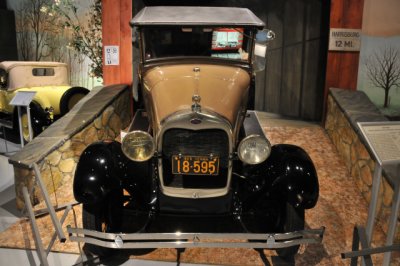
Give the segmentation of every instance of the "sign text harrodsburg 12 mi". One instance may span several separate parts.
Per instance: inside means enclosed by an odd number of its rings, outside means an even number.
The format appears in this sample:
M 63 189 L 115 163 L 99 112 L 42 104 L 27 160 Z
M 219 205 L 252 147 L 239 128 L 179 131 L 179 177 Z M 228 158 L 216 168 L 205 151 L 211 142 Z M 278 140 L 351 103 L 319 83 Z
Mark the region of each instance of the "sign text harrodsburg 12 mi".
M 331 28 L 330 31 L 329 46 L 329 50 L 332 51 L 360 51 L 361 41 L 361 30 L 357 29 L 345 29 Z

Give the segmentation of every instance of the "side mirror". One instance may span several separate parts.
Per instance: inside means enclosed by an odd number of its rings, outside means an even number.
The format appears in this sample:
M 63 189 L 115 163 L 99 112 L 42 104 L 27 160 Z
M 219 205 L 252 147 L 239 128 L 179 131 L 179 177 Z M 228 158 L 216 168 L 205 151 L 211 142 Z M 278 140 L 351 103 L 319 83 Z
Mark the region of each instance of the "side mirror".
M 8 80 L 8 74 L 4 69 L 0 69 L 0 89 L 4 89 L 7 88 Z
M 273 40 L 274 38 L 275 40 L 275 34 L 272 30 L 264 29 L 265 30 L 258 31 L 255 38 L 254 60 L 253 68 L 255 72 L 259 72 L 264 70 L 265 69 L 266 59 L 267 46 L 268 42 Z

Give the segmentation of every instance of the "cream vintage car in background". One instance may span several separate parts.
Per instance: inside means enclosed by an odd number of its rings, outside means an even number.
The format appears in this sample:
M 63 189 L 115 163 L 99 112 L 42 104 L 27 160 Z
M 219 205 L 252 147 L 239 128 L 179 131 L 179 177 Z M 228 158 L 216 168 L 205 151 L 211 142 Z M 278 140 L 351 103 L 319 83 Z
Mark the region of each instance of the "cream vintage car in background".
M 36 93 L 30 105 L 33 135 L 36 136 L 40 133 L 54 121 L 65 114 L 81 99 L 90 91 L 82 87 L 72 87 L 69 82 L 68 69 L 66 63 L 52 62 L 35 62 L 5 61 L 0 63 L 0 119 L 14 129 L 19 130 L 17 108 L 9 104 L 18 91 L 35 91 Z M 25 109 L 22 115 L 22 130 L 25 141 L 29 140 L 28 118 Z

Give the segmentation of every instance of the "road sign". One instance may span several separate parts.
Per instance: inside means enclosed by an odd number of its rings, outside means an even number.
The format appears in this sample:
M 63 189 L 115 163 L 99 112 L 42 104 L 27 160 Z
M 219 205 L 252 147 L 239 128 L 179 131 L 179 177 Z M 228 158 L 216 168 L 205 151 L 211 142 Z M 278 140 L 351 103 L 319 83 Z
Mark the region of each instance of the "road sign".
M 361 43 L 361 30 L 357 29 L 345 29 L 331 28 L 330 30 L 329 45 L 329 50 L 332 51 L 360 51 Z

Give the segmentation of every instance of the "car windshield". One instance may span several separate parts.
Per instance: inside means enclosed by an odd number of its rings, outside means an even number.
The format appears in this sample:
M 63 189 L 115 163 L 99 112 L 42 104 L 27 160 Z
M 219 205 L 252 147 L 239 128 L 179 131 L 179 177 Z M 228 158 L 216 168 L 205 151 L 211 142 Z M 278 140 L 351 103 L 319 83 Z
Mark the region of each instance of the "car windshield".
M 195 56 L 221 58 L 248 62 L 250 49 L 250 30 L 242 28 L 210 27 L 157 27 L 153 28 L 144 28 L 144 54 L 145 60 L 149 60 L 168 57 L 191 56 Z

